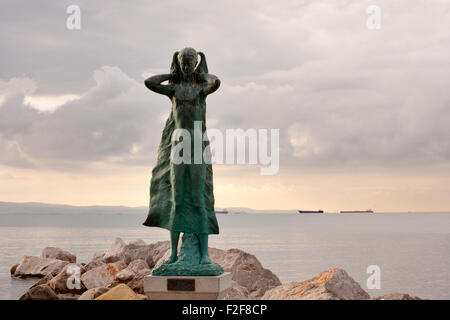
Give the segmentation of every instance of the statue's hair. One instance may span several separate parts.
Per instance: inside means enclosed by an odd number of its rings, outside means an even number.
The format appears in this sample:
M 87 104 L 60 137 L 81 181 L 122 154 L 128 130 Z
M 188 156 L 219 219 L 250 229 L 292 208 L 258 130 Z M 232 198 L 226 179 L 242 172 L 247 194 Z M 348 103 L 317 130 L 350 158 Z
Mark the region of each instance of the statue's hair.
M 175 79 L 171 80 L 170 83 L 178 83 L 181 75 L 181 69 L 178 58 L 180 54 L 189 52 L 195 54 L 196 55 L 200 55 L 200 61 L 197 66 L 194 73 L 195 78 L 198 79 L 197 75 L 204 73 L 208 73 L 208 69 L 205 56 L 202 52 L 197 52 L 195 49 L 188 47 L 181 50 L 181 52 L 177 51 L 173 54 L 170 72 L 171 73 L 176 75 Z

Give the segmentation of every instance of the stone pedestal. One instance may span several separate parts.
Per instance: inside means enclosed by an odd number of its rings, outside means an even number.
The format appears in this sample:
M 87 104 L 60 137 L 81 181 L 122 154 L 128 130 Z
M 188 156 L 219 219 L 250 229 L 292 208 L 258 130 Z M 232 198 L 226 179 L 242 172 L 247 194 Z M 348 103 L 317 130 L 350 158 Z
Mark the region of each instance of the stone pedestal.
M 149 275 L 144 278 L 144 291 L 150 300 L 214 300 L 223 299 L 232 285 L 231 281 L 232 277 L 231 273 L 227 272 L 217 276 L 157 276 Z

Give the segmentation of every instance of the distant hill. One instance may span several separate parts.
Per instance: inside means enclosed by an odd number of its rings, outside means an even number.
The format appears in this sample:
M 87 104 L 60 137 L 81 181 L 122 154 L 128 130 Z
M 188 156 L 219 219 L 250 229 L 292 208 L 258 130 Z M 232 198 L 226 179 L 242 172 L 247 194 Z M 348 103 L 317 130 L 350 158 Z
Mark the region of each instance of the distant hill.
M 23 203 L 15 202 L 0 202 L 0 214 L 141 214 L 147 211 L 148 207 L 137 207 L 115 206 L 76 206 L 56 204 L 51 204 L 35 202 L 27 202 Z
M 77 206 L 58 204 L 51 204 L 35 202 L 0 202 L 0 214 L 142 214 L 147 212 L 148 208 L 147 206 L 138 207 L 116 206 L 103 206 L 99 205 L 91 206 Z M 259 210 L 241 207 L 226 208 L 231 214 L 250 214 L 291 213 L 295 213 L 297 210 Z

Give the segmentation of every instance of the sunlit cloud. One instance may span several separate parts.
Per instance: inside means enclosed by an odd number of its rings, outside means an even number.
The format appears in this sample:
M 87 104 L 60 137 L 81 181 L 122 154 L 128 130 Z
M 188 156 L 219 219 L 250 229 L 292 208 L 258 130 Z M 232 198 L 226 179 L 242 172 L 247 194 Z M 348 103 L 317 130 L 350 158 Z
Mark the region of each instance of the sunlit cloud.
M 70 94 L 64 94 L 62 95 L 58 95 L 50 96 L 52 95 L 34 96 L 25 96 L 24 100 L 24 104 L 29 106 L 37 110 L 44 112 L 52 112 L 61 106 L 68 102 L 80 99 L 80 95 Z

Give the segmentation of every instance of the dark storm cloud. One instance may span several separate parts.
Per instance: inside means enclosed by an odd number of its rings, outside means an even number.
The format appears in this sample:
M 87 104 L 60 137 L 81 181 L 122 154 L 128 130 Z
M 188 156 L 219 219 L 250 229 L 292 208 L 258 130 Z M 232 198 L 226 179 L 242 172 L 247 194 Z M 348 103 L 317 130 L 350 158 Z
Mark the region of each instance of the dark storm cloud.
M 105 2 L 78 1 L 82 11 L 82 30 L 70 31 L 65 28 L 66 7 L 73 2 L 57 1 L 3 1 L 1 7 L 0 37 L 2 41 L 1 63 L 0 147 L 3 153 L 0 162 L 14 166 L 41 166 L 64 167 L 102 161 L 149 165 L 154 159 L 164 121 L 170 107 L 168 99 L 148 92 L 142 84 L 141 74 L 148 70 L 168 70 L 172 53 L 187 45 L 205 51 L 210 71 L 222 79 L 222 88 L 208 99 L 208 122 L 216 128 L 280 128 L 281 165 L 286 167 L 311 166 L 345 167 L 358 166 L 383 166 L 448 162 L 450 155 L 450 72 L 450 21 L 447 1 L 437 1 L 432 4 L 426 1 L 378 1 L 383 17 L 381 30 L 371 31 L 366 28 L 366 6 L 374 3 L 367 1 L 242 1 L 238 2 L 174 1 Z M 80 99 L 69 102 L 52 112 L 38 112 L 22 102 L 26 95 L 78 94 Z

